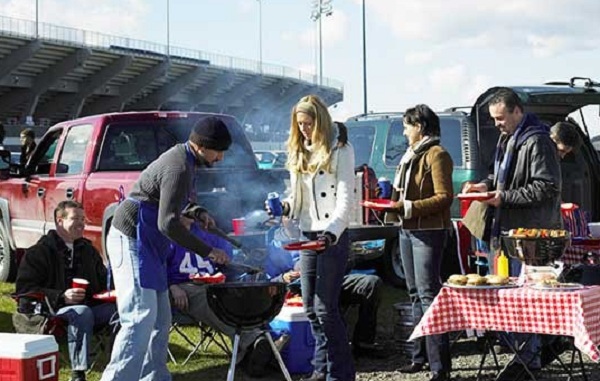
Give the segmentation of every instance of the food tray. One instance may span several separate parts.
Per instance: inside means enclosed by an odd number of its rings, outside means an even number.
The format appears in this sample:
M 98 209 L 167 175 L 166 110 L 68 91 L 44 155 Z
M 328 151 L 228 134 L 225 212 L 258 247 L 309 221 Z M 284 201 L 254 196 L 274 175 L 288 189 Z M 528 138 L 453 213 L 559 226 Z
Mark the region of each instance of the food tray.
M 543 291 L 574 291 L 579 290 L 584 288 L 584 286 L 580 284 L 576 283 L 561 283 L 552 285 L 538 284 L 534 284 L 530 286 L 533 289 Z
M 225 282 L 226 277 L 225 275 L 221 273 L 216 273 L 218 274 L 210 275 L 206 274 L 202 275 L 196 274 L 190 275 L 190 279 L 195 283 L 202 284 L 216 284 Z
M 445 282 L 443 286 L 455 289 L 483 289 L 488 290 L 501 289 L 505 289 L 521 287 L 519 285 L 512 283 L 507 284 L 503 285 L 478 285 L 474 286 L 470 285 L 458 285 L 452 284 Z
M 494 193 L 490 192 L 473 192 L 469 193 L 461 193 L 456 196 L 457 198 L 461 200 L 480 201 L 488 200 L 494 197 Z
M 298 241 L 285 244 L 282 247 L 286 250 L 294 251 L 301 250 L 316 250 L 323 249 L 324 247 L 324 243 L 320 241 L 316 240 L 312 240 L 314 241 Z

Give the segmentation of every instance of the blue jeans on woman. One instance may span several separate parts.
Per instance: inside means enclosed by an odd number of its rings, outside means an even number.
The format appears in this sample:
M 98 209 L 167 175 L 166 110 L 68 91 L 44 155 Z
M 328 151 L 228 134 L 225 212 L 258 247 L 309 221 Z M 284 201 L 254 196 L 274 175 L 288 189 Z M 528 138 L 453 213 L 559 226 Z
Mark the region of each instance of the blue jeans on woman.
M 101 327 L 110 323 L 112 318 L 116 311 L 116 307 L 114 303 L 105 303 L 91 307 L 86 305 L 71 305 L 60 308 L 55 315 L 68 323 L 67 332 L 68 348 L 72 371 L 84 371 L 88 370 L 89 364 L 89 355 L 90 345 L 95 327 Z
M 406 279 L 407 288 L 412 305 L 413 321 L 416 326 L 441 289 L 440 270 L 448 232 L 447 230 L 401 230 L 399 234 L 399 248 Z M 413 346 L 412 363 L 424 364 L 428 361 L 432 372 L 449 372 L 451 366 L 448 334 L 430 335 L 423 338 L 416 339 Z
M 139 262 L 136 240 L 123 234 L 117 229 L 113 227 L 109 232 L 107 240 L 107 250 L 112 268 L 121 327 L 116 337 L 110 361 L 102 375 L 102 381 L 171 381 L 171 375 L 166 367 L 169 331 L 171 324 L 171 311 L 168 290 L 160 291 L 140 287 Z
M 355 381 L 355 370 L 345 324 L 340 312 L 340 295 L 349 253 L 349 241 L 348 234 L 344 232 L 339 239 L 338 243 L 321 252 L 307 251 L 302 251 L 300 260 L 302 296 L 305 311 L 310 322 L 315 342 L 314 366 L 316 371 L 327 375 L 327 381 Z

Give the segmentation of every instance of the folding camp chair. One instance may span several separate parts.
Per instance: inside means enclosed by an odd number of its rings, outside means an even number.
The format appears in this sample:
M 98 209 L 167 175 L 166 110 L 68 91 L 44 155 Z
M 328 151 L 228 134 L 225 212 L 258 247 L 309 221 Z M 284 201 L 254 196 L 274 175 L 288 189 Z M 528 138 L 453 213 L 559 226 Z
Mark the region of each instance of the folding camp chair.
M 17 333 L 40 334 L 53 335 L 59 343 L 66 343 L 67 329 L 67 323 L 60 317 L 56 316 L 56 312 L 53 308 L 47 296 L 41 292 L 31 292 L 22 294 L 12 294 L 11 297 L 17 302 L 17 313 L 13 314 L 13 324 Z M 94 328 L 93 342 L 91 349 L 89 358 L 90 362 L 88 373 L 98 363 L 101 355 L 107 354 L 110 356 L 115 335 L 119 328 L 118 319 L 118 314 L 116 311 L 111 318 L 109 324 L 100 326 Z M 61 355 L 61 362 L 70 367 L 70 361 Z
M 229 357 L 232 355 L 230 348 L 229 339 L 222 333 L 215 330 L 211 327 L 201 322 L 196 321 L 194 318 L 184 312 L 178 311 L 174 311 L 172 318 L 172 324 L 170 329 L 170 333 L 174 332 L 182 338 L 190 347 L 190 351 L 185 359 L 180 365 L 184 365 L 190 360 L 193 355 L 199 351 L 206 352 L 211 345 L 215 345 Z M 175 364 L 179 364 L 169 347 L 168 352 L 171 361 Z M 184 327 L 193 327 L 195 331 L 192 335 L 184 330 Z

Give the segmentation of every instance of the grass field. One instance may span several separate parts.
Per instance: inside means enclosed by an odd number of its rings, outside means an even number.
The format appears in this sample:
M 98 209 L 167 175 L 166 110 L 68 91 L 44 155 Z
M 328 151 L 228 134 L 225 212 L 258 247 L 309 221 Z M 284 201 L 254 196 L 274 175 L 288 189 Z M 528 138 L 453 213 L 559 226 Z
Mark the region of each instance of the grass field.
M 208 350 L 192 357 L 185 366 L 168 363 L 169 368 L 172 373 L 174 381 L 221 380 L 226 379 L 229 359 L 217 346 L 211 346 Z M 392 307 L 393 303 L 406 299 L 405 292 L 385 286 L 382 304 L 379 310 L 378 336 L 391 337 L 393 333 L 393 326 L 396 314 Z M 0 332 L 14 332 L 11 315 L 15 312 L 16 306 L 10 295 L 14 290 L 14 284 L 0 283 Z M 170 334 L 170 348 L 179 363 L 186 357 L 189 350 L 187 344 L 177 334 Z M 61 362 L 60 381 L 68 381 L 70 377 L 70 368 L 65 343 L 60 343 L 61 353 Z M 88 373 L 87 380 L 96 381 L 100 379 L 102 370 L 106 363 L 109 354 L 102 354 L 99 358 L 99 363 Z M 236 380 L 253 380 L 238 369 L 236 373 Z M 355 309 L 350 312 L 348 319 L 351 327 L 355 319 Z M 276 379 L 283 379 L 276 372 L 272 377 L 259 380 L 265 381 Z M 193 336 L 197 330 L 187 327 L 184 332 Z M 295 375 L 293 379 L 299 379 Z

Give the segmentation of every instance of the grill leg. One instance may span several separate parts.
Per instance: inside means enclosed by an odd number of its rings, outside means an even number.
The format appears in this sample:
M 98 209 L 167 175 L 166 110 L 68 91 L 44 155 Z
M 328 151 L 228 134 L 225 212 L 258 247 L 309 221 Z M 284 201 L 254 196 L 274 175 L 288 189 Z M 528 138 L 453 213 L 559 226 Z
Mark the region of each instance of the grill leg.
M 234 381 L 235 374 L 235 370 L 237 359 L 237 355 L 239 346 L 240 338 L 240 333 L 236 331 L 234 338 L 232 357 L 230 367 L 228 371 L 227 380 L 228 381 Z
M 281 369 L 284 376 L 287 381 L 292 381 L 291 377 L 283 361 L 281 356 L 274 343 L 271 336 L 267 331 L 263 331 L 263 334 L 268 341 L 271 347 L 273 353 Z

